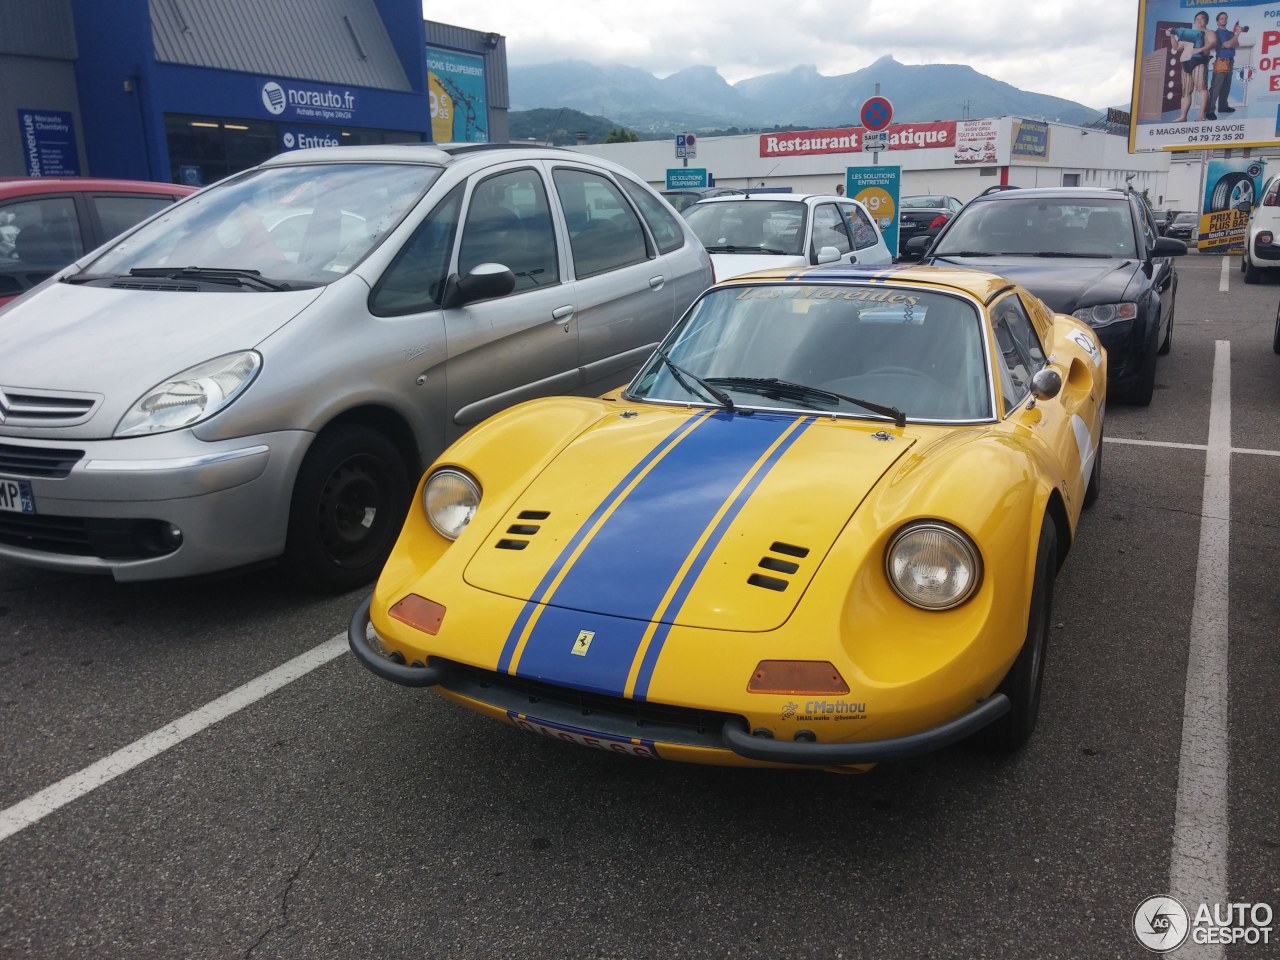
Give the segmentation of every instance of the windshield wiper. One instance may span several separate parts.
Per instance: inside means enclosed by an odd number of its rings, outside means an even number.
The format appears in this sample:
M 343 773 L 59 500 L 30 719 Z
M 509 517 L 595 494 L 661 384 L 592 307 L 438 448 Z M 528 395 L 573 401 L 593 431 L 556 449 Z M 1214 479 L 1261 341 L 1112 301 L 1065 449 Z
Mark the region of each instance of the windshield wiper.
M 729 396 L 706 381 L 675 363 L 664 350 L 659 349 L 655 352 L 671 371 L 673 376 L 677 381 L 687 392 L 695 395 L 698 391 L 689 383 L 690 379 L 706 394 L 712 397 L 725 409 L 731 412 L 735 410 L 735 405 Z
M 260 271 L 251 269 L 231 268 L 212 268 L 192 266 L 184 267 L 148 267 L 131 269 L 128 275 L 134 277 L 158 277 L 170 279 L 193 279 L 239 286 L 251 285 L 274 291 L 283 291 L 293 289 L 289 284 L 268 279 L 262 276 Z
M 1052 258 L 1077 258 L 1104 259 L 1123 258 L 1123 255 L 1115 254 L 1107 252 L 1099 253 L 1059 252 L 1039 252 L 1032 255 L 1037 257 Z
M 829 390 L 772 377 L 767 378 L 751 377 L 712 377 L 705 382 L 709 385 L 716 384 L 732 388 L 757 392 L 764 396 L 781 399 L 789 399 L 806 402 L 811 406 L 813 401 L 823 402 L 829 405 L 844 401 L 893 420 L 897 427 L 903 428 L 906 422 L 905 414 L 895 407 L 872 402 Z
M 705 247 L 709 253 L 743 253 L 754 254 L 787 255 L 785 250 L 757 245 L 745 245 L 741 246 L 731 245 L 714 245 Z

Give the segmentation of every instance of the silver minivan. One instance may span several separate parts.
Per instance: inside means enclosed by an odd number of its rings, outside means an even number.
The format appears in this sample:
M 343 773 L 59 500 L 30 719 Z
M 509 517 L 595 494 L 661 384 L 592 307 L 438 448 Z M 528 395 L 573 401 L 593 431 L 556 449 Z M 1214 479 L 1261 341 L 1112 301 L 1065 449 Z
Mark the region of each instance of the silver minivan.
M 280 559 L 294 579 L 322 590 L 350 589 L 376 576 L 398 532 L 418 474 L 454 437 L 503 407 L 538 396 L 561 393 L 598 394 L 624 382 L 712 278 L 709 256 L 685 223 L 655 191 L 620 165 L 567 150 L 529 146 L 400 144 L 296 150 L 208 187 L 68 267 L 0 311 L 0 558 L 59 570 L 109 573 L 121 581 L 188 576 Z

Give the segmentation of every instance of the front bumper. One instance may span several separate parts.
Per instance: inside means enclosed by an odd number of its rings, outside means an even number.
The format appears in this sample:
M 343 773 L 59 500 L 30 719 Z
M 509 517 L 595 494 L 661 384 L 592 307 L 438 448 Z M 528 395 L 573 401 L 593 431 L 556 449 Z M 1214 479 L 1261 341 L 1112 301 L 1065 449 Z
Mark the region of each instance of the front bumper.
M 365 598 L 352 616 L 348 631 L 349 646 L 362 665 L 381 678 L 410 687 L 438 686 L 454 699 L 487 714 L 528 729 L 549 727 L 572 734 L 566 739 L 592 746 L 632 743 L 652 750 L 658 756 L 713 762 L 716 752 L 763 764 L 823 767 L 842 767 L 904 759 L 935 751 L 965 738 L 1006 713 L 1011 704 L 1001 692 L 976 703 L 950 721 L 913 734 L 879 740 L 819 743 L 804 737 L 809 731 L 798 731 L 795 740 L 779 740 L 763 729 L 752 731 L 743 716 L 591 696 L 545 684 L 525 682 L 435 658 L 411 664 L 384 656 L 370 644 L 370 597 Z
M 294 476 L 313 435 L 302 431 L 271 433 L 217 442 L 203 442 L 186 431 L 118 440 L 65 441 L 0 435 L 0 476 L 21 480 L 30 486 L 35 514 L 0 513 L 0 557 L 27 565 L 71 572 L 110 574 L 121 581 L 173 578 L 235 568 L 271 558 L 283 551 Z M 24 463 L 51 450 L 68 451 L 70 466 L 56 475 L 27 470 Z

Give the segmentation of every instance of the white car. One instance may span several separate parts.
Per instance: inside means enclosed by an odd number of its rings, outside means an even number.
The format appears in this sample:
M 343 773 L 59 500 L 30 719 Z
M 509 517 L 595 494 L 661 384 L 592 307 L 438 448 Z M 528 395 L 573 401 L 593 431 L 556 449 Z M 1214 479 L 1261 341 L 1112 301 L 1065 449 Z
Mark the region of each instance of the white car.
M 684 211 L 685 219 L 711 255 L 717 281 L 763 269 L 845 262 L 871 266 L 891 264 L 893 259 L 877 225 L 864 206 L 856 200 L 832 195 L 813 195 L 768 193 L 705 198 Z
M 1280 270 L 1280 173 L 1270 177 L 1263 186 L 1260 201 L 1251 209 L 1245 232 L 1245 248 L 1242 255 L 1241 270 L 1245 282 L 1251 284 L 1259 282 L 1264 271 Z

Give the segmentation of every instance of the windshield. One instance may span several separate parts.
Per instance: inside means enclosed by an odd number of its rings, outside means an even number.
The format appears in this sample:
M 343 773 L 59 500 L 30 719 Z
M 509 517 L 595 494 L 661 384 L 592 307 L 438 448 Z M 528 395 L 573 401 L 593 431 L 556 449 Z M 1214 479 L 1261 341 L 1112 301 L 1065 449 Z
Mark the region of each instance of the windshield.
M 700 203 L 685 211 L 686 220 L 710 253 L 756 253 L 801 256 L 804 251 L 806 207 L 803 202 L 742 199 Z
M 1011 191 L 994 200 L 969 204 L 953 219 L 951 228 L 940 238 L 931 254 L 935 257 L 1017 255 L 1104 257 L 1131 257 L 1136 255 L 1137 246 L 1128 202 L 1122 195 L 1112 199 L 1017 198 Z
M 182 269 L 256 271 L 266 278 L 295 287 L 330 283 L 350 270 L 398 223 L 442 172 L 438 167 L 402 164 L 335 163 L 262 168 L 205 190 L 117 244 L 86 266 L 83 276 L 117 276 L 135 270 Z
M 916 420 L 971 421 L 991 418 L 989 377 L 978 309 L 966 299 L 910 287 L 861 284 L 762 284 L 714 289 L 698 300 L 627 389 L 630 398 L 661 402 L 725 407 L 699 381 L 731 397 L 733 408 L 802 409 L 853 417 L 882 418 L 866 409 L 865 402 L 893 408 Z

